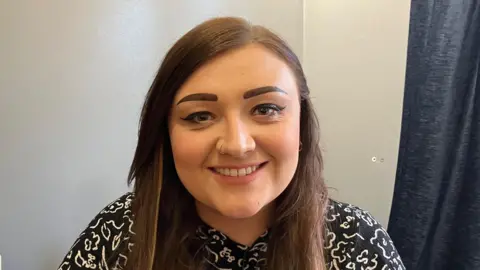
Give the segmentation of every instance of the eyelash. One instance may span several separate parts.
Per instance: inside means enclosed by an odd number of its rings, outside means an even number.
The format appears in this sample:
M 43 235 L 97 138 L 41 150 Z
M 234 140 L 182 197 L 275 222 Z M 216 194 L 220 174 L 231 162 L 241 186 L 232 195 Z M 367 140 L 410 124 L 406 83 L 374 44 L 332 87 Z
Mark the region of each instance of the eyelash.
M 271 117 L 275 117 L 276 116 L 287 107 L 282 107 L 274 104 L 268 103 L 264 103 L 266 104 L 261 104 L 254 107 L 251 111 L 252 114 L 255 115 Z M 196 112 L 191 114 L 184 118 L 181 118 L 182 120 L 196 124 L 200 124 L 205 121 L 209 121 L 207 120 L 200 120 L 199 122 L 198 117 L 202 116 L 207 115 L 213 118 L 213 114 L 207 111 L 199 111 L 201 112 Z M 266 113 L 268 114 L 259 114 L 254 112 L 260 109 L 264 109 L 271 110 L 273 111 L 273 115 Z
M 200 123 L 201 121 L 194 120 L 196 119 L 194 118 L 207 114 L 210 116 L 213 115 L 210 112 L 206 111 L 199 111 L 201 112 L 196 112 L 191 114 L 184 118 L 180 118 L 183 120 L 189 122 L 196 123 Z
M 259 108 L 264 108 L 272 110 L 277 114 L 284 110 L 286 108 L 274 104 L 268 103 L 264 104 L 262 104 L 258 105 L 252 109 L 252 113 L 256 110 L 261 109 Z

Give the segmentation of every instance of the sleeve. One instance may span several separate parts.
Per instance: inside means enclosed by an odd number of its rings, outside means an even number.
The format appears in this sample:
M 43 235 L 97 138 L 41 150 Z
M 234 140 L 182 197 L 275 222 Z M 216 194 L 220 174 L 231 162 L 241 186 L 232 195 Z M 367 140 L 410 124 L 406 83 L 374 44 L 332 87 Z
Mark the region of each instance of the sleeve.
M 368 212 L 350 204 L 344 204 L 335 202 L 330 208 L 326 219 L 330 227 L 327 229 L 326 244 L 328 270 L 355 269 L 384 270 L 405 270 L 405 267 L 391 239 L 386 231 L 378 221 Z
M 132 194 L 128 193 L 108 205 L 98 213 L 88 225 L 86 229 L 80 234 L 62 261 L 58 269 L 59 270 L 102 269 L 110 269 L 109 266 L 119 264 L 126 262 L 126 258 L 123 254 L 116 252 L 123 243 L 128 242 L 128 237 L 131 232 L 131 227 L 132 223 L 130 209 Z M 115 258 L 111 257 L 115 255 Z

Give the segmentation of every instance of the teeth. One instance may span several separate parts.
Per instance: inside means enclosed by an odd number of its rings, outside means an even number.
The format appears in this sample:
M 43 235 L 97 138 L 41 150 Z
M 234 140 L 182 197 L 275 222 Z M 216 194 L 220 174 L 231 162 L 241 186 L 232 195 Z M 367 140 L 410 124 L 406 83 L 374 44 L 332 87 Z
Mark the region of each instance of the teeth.
M 236 177 L 237 176 L 243 176 L 248 175 L 252 173 L 257 170 L 259 166 L 252 166 L 248 167 L 239 169 L 227 168 L 215 168 L 214 170 L 218 173 L 223 175 Z

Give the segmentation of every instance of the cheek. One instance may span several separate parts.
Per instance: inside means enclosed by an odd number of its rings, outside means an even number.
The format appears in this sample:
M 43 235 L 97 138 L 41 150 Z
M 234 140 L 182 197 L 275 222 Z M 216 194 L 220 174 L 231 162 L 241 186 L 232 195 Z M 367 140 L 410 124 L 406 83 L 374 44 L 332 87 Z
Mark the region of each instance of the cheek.
M 267 134 L 259 138 L 259 146 L 268 154 L 274 158 L 277 163 L 296 163 L 291 165 L 296 168 L 296 164 L 298 160 L 299 144 L 299 125 L 298 121 L 290 121 L 278 125 L 272 126 Z
M 192 131 L 184 130 L 180 127 L 177 128 L 173 127 L 170 133 L 171 145 L 176 168 L 179 174 L 183 174 L 185 170 L 189 171 L 193 169 L 200 168 L 203 163 L 208 155 L 208 143 L 203 136 L 192 134 Z

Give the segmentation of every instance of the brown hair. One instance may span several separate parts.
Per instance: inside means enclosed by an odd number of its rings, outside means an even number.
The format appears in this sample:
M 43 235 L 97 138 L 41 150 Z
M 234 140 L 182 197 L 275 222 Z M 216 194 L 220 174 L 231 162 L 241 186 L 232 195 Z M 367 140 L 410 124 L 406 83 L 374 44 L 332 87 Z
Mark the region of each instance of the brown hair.
M 202 246 L 195 241 L 195 228 L 198 217 L 195 212 L 194 199 L 182 185 L 175 170 L 167 123 L 172 102 L 177 91 L 188 78 L 204 63 L 225 52 L 253 43 L 262 45 L 285 61 L 293 71 L 297 81 L 301 104 L 300 127 L 300 138 L 302 149 L 299 154 L 299 162 L 293 178 L 286 190 L 276 200 L 275 220 L 270 230 L 267 264 L 268 269 L 283 270 L 299 269 L 304 270 L 317 270 L 326 268 L 323 250 L 324 228 L 324 214 L 327 202 L 327 190 L 322 177 L 322 157 L 319 145 L 319 126 L 309 95 L 309 91 L 301 65 L 297 57 L 283 40 L 264 27 L 253 25 L 241 18 L 226 17 L 211 19 L 195 27 L 177 41 L 167 54 L 148 92 L 141 116 L 138 143 L 129 174 L 129 184 L 134 183 L 135 198 L 132 207 L 132 214 L 134 221 L 132 238 L 134 245 L 128 257 L 127 269 L 158 270 L 202 269 Z

